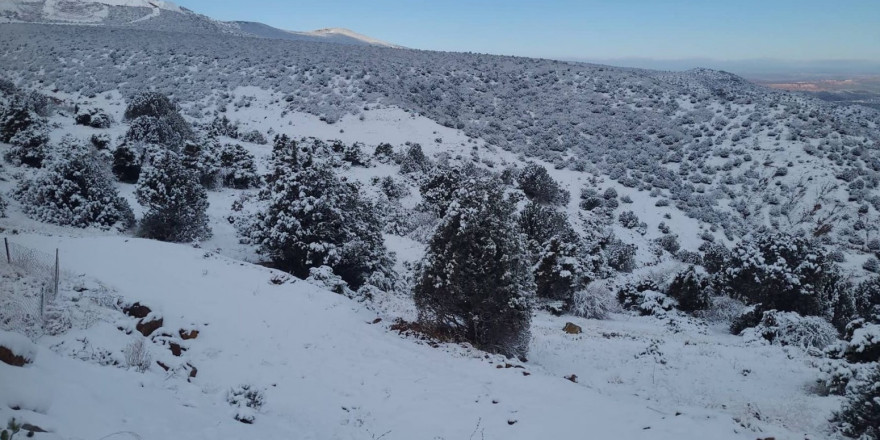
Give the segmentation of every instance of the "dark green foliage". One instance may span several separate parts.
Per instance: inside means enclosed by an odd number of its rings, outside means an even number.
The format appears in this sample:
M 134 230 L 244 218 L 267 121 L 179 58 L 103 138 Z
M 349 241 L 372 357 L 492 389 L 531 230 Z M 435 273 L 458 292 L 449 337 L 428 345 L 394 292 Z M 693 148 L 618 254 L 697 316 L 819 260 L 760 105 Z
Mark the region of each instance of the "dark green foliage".
M 13 440 L 15 435 L 15 434 L 19 433 L 22 427 L 22 424 L 17 422 L 15 418 L 11 418 L 8 422 L 6 428 L 0 432 L 0 440 Z
M 143 92 L 131 98 L 125 111 L 124 118 L 132 123 L 125 139 L 132 141 L 157 144 L 176 149 L 181 148 L 185 140 L 194 138 L 192 129 L 179 113 L 179 108 L 164 95 L 156 92 Z
M 471 342 L 478 348 L 511 356 L 524 356 L 527 350 L 531 313 L 531 297 L 534 287 L 519 233 L 509 220 L 514 214 L 515 204 L 506 197 L 501 183 L 495 179 L 470 180 L 458 190 L 454 202 L 438 227 L 416 276 L 414 295 L 421 321 L 441 334 Z
M 840 411 L 834 414 L 832 421 L 843 435 L 862 440 L 880 440 L 880 365 L 874 367 L 864 380 L 859 383 L 852 391 L 847 393 L 847 397 Z
M 717 275 L 716 284 L 722 292 L 751 304 L 761 304 L 763 310 L 793 311 L 803 316 L 827 316 L 832 310 L 832 295 L 840 280 L 839 272 L 822 247 L 806 237 L 778 232 L 762 231 L 753 238 L 742 241 L 731 253 L 726 269 Z
M 296 143 L 283 136 L 277 138 L 273 152 L 273 173 L 266 177 L 268 188 L 261 193 L 261 198 L 271 201 L 266 210 L 259 213 L 249 237 L 260 247 L 260 252 L 270 258 L 280 268 L 306 279 L 311 268 L 328 266 L 355 290 L 364 285 L 376 274 L 382 274 L 389 280 L 391 263 L 384 246 L 382 227 L 377 209 L 362 197 L 359 185 L 339 178 L 329 164 L 315 160 L 312 150 L 300 151 Z M 379 289 L 389 287 L 376 285 Z
M 520 188 L 526 196 L 528 198 L 536 203 L 554 205 L 564 205 L 568 203 L 570 198 L 569 192 L 561 188 L 556 181 L 552 179 L 547 171 L 543 166 L 536 164 L 528 164 L 520 173 L 517 180 Z
M 392 145 L 387 143 L 381 143 L 374 149 L 374 157 L 379 161 L 385 163 L 392 159 L 394 155 L 394 151 Z
M 422 198 L 421 208 L 425 210 L 430 211 L 442 218 L 446 213 L 449 206 L 455 197 L 457 192 L 466 178 L 466 172 L 457 167 L 449 167 L 437 166 L 423 179 L 419 188 Z
M 880 324 L 880 276 L 875 276 L 859 284 L 854 291 L 854 299 L 856 314 L 863 319 Z
M 148 238 L 173 242 L 188 242 L 208 238 L 211 233 L 206 212 L 208 205 L 207 194 L 199 182 L 197 173 L 184 167 L 178 154 L 167 150 L 158 150 L 150 153 L 148 162 L 144 167 L 137 183 L 136 196 L 139 203 L 148 209 L 139 227 L 139 235 Z
M 142 160 L 141 153 L 135 149 L 125 144 L 116 148 L 113 154 L 112 172 L 120 182 L 127 183 L 137 183 L 141 172 L 141 162 Z
M 431 167 L 430 161 L 428 159 L 425 155 L 420 144 L 415 143 L 409 146 L 402 155 L 400 162 L 400 172 L 404 174 L 413 173 L 427 173 Z
M 687 270 L 677 274 L 667 289 L 667 295 L 677 300 L 679 310 L 690 313 L 700 310 L 706 310 L 710 305 L 710 291 L 709 282 L 707 278 L 695 270 L 694 266 L 690 266 Z
M 27 106 L 27 100 L 14 100 L 8 108 L 0 107 L 0 142 L 10 143 L 13 147 L 6 153 L 6 159 L 12 163 L 21 164 L 33 167 L 40 167 L 45 157 L 45 150 L 49 141 L 47 124 L 45 118 L 41 116 L 34 110 Z
M 704 267 L 709 274 L 716 274 L 721 272 L 728 266 L 730 258 L 732 257 L 731 252 L 722 243 L 706 242 L 700 246 L 699 250 L 703 252 L 702 258 Z
M 22 202 L 23 211 L 30 217 L 40 221 L 73 227 L 88 227 L 92 226 L 105 227 L 117 226 L 128 229 L 134 222 L 134 217 L 128 203 L 118 195 L 109 172 L 105 168 L 104 162 L 97 157 L 92 149 L 73 137 L 67 136 L 53 150 L 44 167 L 34 178 L 20 181 L 14 193 L 15 197 Z
M 573 243 L 567 242 L 558 236 L 553 236 L 545 245 L 543 250 L 540 254 L 534 270 L 534 278 L 536 286 L 536 293 L 538 297 L 569 302 L 576 291 L 585 286 L 590 280 L 585 276 L 583 267 L 577 256 L 577 246 Z

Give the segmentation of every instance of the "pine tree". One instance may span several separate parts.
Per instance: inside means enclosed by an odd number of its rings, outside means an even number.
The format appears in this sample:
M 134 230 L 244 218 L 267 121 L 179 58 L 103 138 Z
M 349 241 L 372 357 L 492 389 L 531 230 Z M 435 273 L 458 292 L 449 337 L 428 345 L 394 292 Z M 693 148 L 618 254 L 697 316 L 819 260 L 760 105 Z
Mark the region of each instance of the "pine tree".
M 576 291 L 585 286 L 590 280 L 585 275 L 585 271 L 580 261 L 577 257 L 577 245 L 565 242 L 558 236 L 554 236 L 548 241 L 538 259 L 537 263 L 534 267 L 534 275 L 537 296 L 544 298 L 569 302 Z
M 312 150 L 299 151 L 297 143 L 283 135 L 276 139 L 273 151 L 273 172 L 265 178 L 270 183 L 260 196 L 270 202 L 265 211 L 258 213 L 255 224 L 250 233 L 250 238 L 259 245 L 261 253 L 270 257 L 277 266 L 301 278 L 307 278 L 310 268 L 328 266 L 355 290 L 369 281 L 374 274 L 381 273 L 387 278 L 391 277 L 391 263 L 384 246 L 381 221 L 377 209 L 362 197 L 359 185 L 339 178 L 328 163 L 315 160 Z
M 847 398 L 840 411 L 835 413 L 832 420 L 845 436 L 862 440 L 880 440 L 880 365 L 873 367 L 862 381 L 855 386 L 853 390 L 847 393 Z
M 184 167 L 178 154 L 167 150 L 154 150 L 147 154 L 148 159 L 142 170 L 135 194 L 139 203 L 148 209 L 141 222 L 139 233 L 142 237 L 174 242 L 186 242 L 208 238 L 211 233 L 206 212 L 208 205 L 207 194 L 198 181 L 198 176 L 195 172 Z
M 514 214 L 515 204 L 505 196 L 501 183 L 493 178 L 468 182 L 457 191 L 455 200 L 438 226 L 419 269 L 414 294 L 421 321 L 452 337 L 469 341 L 479 348 L 512 356 L 525 356 L 529 339 L 531 303 L 534 287 L 520 234 L 510 219 Z
M 550 176 L 545 167 L 537 164 L 529 164 L 523 169 L 518 178 L 518 182 L 520 187 L 526 196 L 531 200 L 537 203 L 555 205 L 564 205 L 568 203 L 570 198 L 570 193 L 560 187 L 558 183 Z
M 67 136 L 51 152 L 44 167 L 34 179 L 21 181 L 15 192 L 15 197 L 21 201 L 25 213 L 36 220 L 63 225 L 79 227 L 97 226 L 102 227 L 110 227 L 116 225 L 125 229 L 133 224 L 134 217 L 128 203 L 118 195 L 109 172 L 92 149 L 73 137 Z
M 693 265 L 686 270 L 677 274 L 667 289 L 667 294 L 678 301 L 678 308 L 685 312 L 692 312 L 706 309 L 710 306 L 709 285 L 708 278 L 697 272 Z

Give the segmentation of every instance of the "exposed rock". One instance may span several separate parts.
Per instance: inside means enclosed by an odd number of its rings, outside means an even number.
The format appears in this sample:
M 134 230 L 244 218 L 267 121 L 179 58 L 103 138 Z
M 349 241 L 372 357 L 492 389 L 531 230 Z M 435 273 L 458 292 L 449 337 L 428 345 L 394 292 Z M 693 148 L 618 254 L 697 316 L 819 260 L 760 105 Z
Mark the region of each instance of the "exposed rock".
M 162 327 L 163 323 L 164 323 L 163 318 L 154 318 L 150 320 L 141 319 L 136 326 L 136 328 L 140 333 L 146 337 L 150 336 L 153 332 Z
M 194 329 L 190 330 L 179 329 L 179 335 L 182 340 L 186 340 L 195 339 L 199 336 L 199 331 Z
M 22 367 L 27 364 L 31 362 L 23 356 L 21 356 L 16 354 L 10 349 L 0 345 L 0 361 L 13 366 Z
M 123 307 L 123 313 L 129 316 L 140 319 L 145 318 L 153 311 L 149 307 L 142 305 L 137 302 L 127 307 Z
M 565 380 L 566 379 L 574 383 L 578 383 L 578 379 L 577 375 L 573 374 L 572 374 L 568 376 L 565 376 Z

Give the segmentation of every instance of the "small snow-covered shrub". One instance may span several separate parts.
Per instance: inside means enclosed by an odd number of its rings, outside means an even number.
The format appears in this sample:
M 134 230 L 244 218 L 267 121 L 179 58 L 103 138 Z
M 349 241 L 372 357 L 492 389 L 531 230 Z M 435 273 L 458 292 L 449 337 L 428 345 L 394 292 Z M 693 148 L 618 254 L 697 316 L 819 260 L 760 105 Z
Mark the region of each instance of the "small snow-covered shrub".
M 848 362 L 857 363 L 880 362 L 880 325 L 867 322 L 863 319 L 857 319 L 848 324 L 844 333 L 844 342 L 828 350 L 830 356 L 836 358 L 845 358 Z
M 268 144 L 268 140 L 266 138 L 262 133 L 257 130 L 252 130 L 244 133 L 240 136 L 240 140 L 244 142 L 255 143 L 253 144 L 264 145 Z
M 853 386 L 851 391 L 847 393 L 847 397 L 840 411 L 835 413 L 832 420 L 836 427 L 843 435 L 861 440 L 880 440 L 880 365 L 876 365 L 866 376 L 864 380 Z
M 6 213 L 7 203 L 3 197 L 1 193 L 0 196 L 0 218 L 6 217 Z
M 629 229 L 633 229 L 638 227 L 640 223 L 638 218 L 633 211 L 625 211 L 619 215 L 619 220 L 620 224 L 625 228 Z
M 40 122 L 31 124 L 17 132 L 8 142 L 13 146 L 7 152 L 5 156 L 6 160 L 14 164 L 20 164 L 37 168 L 41 167 L 45 158 L 47 146 L 49 142 L 49 130 L 44 122 Z
M 631 272 L 635 269 L 636 265 L 635 259 L 637 248 L 636 244 L 627 244 L 616 238 L 611 238 L 603 248 L 603 252 L 608 266 L 620 272 Z
M 109 173 L 91 149 L 76 139 L 68 136 L 53 150 L 44 168 L 31 180 L 21 180 L 13 195 L 21 201 L 24 212 L 30 217 L 40 221 L 67 226 L 82 227 L 97 226 L 107 228 L 115 226 L 128 229 L 134 222 L 134 216 L 127 202 L 118 195 Z
M 690 266 L 687 270 L 677 274 L 670 284 L 666 291 L 667 295 L 677 300 L 679 310 L 690 313 L 695 311 L 707 309 L 710 305 L 710 295 L 711 291 L 707 277 L 695 270 L 694 266 Z
M 142 155 L 140 151 L 127 145 L 120 145 L 115 149 L 113 153 L 112 172 L 120 182 L 127 183 L 136 183 L 140 175 L 142 167 Z
M 563 205 L 567 204 L 570 198 L 569 192 L 561 188 L 557 182 L 550 177 L 545 167 L 537 164 L 528 164 L 520 173 L 517 180 L 520 188 L 529 199 L 537 203 L 555 205 Z
M 264 392 L 248 384 L 242 384 L 227 391 L 227 401 L 235 410 L 234 419 L 245 424 L 251 424 L 256 420 L 256 415 L 265 403 Z
M 618 291 L 617 296 L 618 301 L 624 309 L 636 311 L 643 315 L 661 315 L 676 308 L 678 304 L 676 300 L 661 292 L 661 289 L 655 281 L 648 279 L 633 283 L 629 283 L 625 285 Z
M 133 367 L 138 372 L 142 373 L 146 371 L 150 368 L 152 362 L 152 358 L 144 338 L 138 337 L 137 339 L 126 346 L 124 353 L 126 364 L 129 368 Z
M 880 323 L 880 277 L 874 277 L 859 284 L 854 290 L 854 300 L 857 315 L 865 320 L 872 321 L 876 323 Z
M 614 307 L 614 300 L 611 291 L 603 285 L 596 283 L 591 283 L 584 288 L 575 292 L 572 298 L 569 312 L 574 315 L 590 319 L 606 319 Z
M 747 307 L 744 303 L 736 299 L 721 295 L 710 297 L 710 304 L 707 309 L 699 311 L 695 314 L 709 322 L 725 324 L 729 326 L 734 320 L 740 316 Z
M 863 269 L 869 272 L 876 273 L 880 273 L 880 261 L 876 258 L 872 257 L 865 261 L 863 265 Z
M 143 237 L 172 242 L 188 242 L 209 237 L 211 232 L 206 211 L 208 205 L 207 194 L 198 180 L 197 174 L 182 165 L 178 155 L 170 151 L 162 151 L 153 156 L 149 165 L 145 166 L 137 183 L 135 195 L 139 203 L 148 209 L 140 223 L 139 235 Z
M 837 331 L 832 325 L 822 318 L 813 316 L 802 317 L 796 313 L 771 310 L 765 312 L 757 326 L 746 330 L 742 335 L 747 339 L 763 339 L 771 343 L 786 346 L 795 346 L 804 349 L 823 349 L 837 340 Z
M 674 234 L 670 234 L 657 238 L 655 241 L 658 246 L 662 249 L 674 255 L 679 251 L 681 247 L 678 240 L 678 236 Z
M 340 276 L 335 274 L 330 266 L 321 266 L 319 267 L 313 267 L 309 269 L 309 276 L 305 281 L 324 288 L 335 293 L 351 297 L 353 297 L 354 292 L 349 289 L 347 284 Z
M 218 165 L 219 170 L 218 175 L 220 182 L 225 187 L 240 189 L 245 189 L 259 186 L 260 180 L 253 155 L 239 144 L 224 144 L 219 150 L 214 152 L 218 158 Z

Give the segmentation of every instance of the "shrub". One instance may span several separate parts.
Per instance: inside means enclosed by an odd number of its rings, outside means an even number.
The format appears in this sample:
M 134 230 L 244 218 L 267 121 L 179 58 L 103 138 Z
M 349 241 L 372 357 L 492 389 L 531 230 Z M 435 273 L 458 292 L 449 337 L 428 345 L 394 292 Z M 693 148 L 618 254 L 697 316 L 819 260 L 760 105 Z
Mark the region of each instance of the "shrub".
M 843 343 L 831 350 L 829 350 L 829 354 L 833 357 L 846 359 L 849 363 L 861 363 L 880 362 L 880 324 L 874 324 L 861 319 L 857 319 L 848 324 L 844 332 Z
M 577 256 L 577 248 L 574 243 L 566 242 L 559 236 L 554 236 L 547 241 L 534 266 L 534 278 L 536 286 L 536 293 L 538 297 L 564 301 L 571 301 L 573 293 L 590 280 L 585 277 L 584 270 Z
M 518 183 L 520 188 L 529 199 L 537 203 L 555 205 L 564 205 L 568 203 L 570 198 L 569 192 L 561 188 L 556 181 L 552 179 L 547 171 L 543 166 L 536 164 L 528 164 L 521 172 L 518 177 Z
M 635 258 L 637 246 L 633 244 L 627 244 L 616 238 L 612 238 L 604 245 L 603 250 L 604 255 L 607 262 L 608 266 L 620 272 L 632 272 L 636 266 Z
M 9 143 L 13 146 L 6 152 L 5 159 L 11 162 L 37 168 L 41 167 L 46 154 L 46 149 L 49 142 L 49 131 L 44 119 L 37 116 L 29 114 L 27 121 L 14 123 L 5 127 L 0 127 L 0 132 L 5 133 L 0 137 L 0 141 Z M 6 118 L 21 117 L 19 113 L 14 113 Z M 7 120 L 7 125 L 11 121 Z
M 260 178 L 257 172 L 254 156 L 239 144 L 224 144 L 219 150 L 213 153 L 218 159 L 218 177 L 222 185 L 229 188 L 244 189 L 257 187 L 260 183 Z
M 655 243 L 662 249 L 675 256 L 681 247 L 678 240 L 678 236 L 674 234 L 668 234 L 663 236 L 656 239 Z
M 135 195 L 139 203 L 148 209 L 139 227 L 139 235 L 143 237 L 172 242 L 188 242 L 208 238 L 211 233 L 206 212 L 208 205 L 207 195 L 204 189 L 199 183 L 197 174 L 182 165 L 178 154 L 165 150 L 158 150 L 149 155 L 149 163 L 145 166 L 137 183 Z
M 126 364 L 129 368 L 135 368 L 137 372 L 143 373 L 149 369 L 152 363 L 152 357 L 149 352 L 148 347 L 144 342 L 144 338 L 138 337 L 137 339 L 126 346 L 124 353 Z
M 373 273 L 380 272 L 390 276 L 391 261 L 385 248 L 379 211 L 361 195 L 360 185 L 339 178 L 328 163 L 317 161 L 310 150 L 298 151 L 296 144 L 283 137 L 278 137 L 273 155 L 273 173 L 266 177 L 269 185 L 261 194 L 261 198 L 270 201 L 266 209 L 258 213 L 253 229 L 248 232 L 250 239 L 260 247 L 260 252 L 270 258 L 280 268 L 302 278 L 308 277 L 310 268 L 328 265 L 354 289 L 360 288 Z
M 620 224 L 625 228 L 630 229 L 634 229 L 638 227 L 640 223 L 638 218 L 633 211 L 625 211 L 620 214 L 619 219 Z
M 265 403 L 264 392 L 248 384 L 243 384 L 230 389 L 227 393 L 227 401 L 235 410 L 234 419 L 245 424 L 253 424 L 257 414 Z
M 710 296 L 711 291 L 707 277 L 699 273 L 695 270 L 694 266 L 690 266 L 688 269 L 676 275 L 665 292 L 677 301 L 679 310 L 690 313 L 701 310 L 705 310 L 711 305 Z
M 515 209 L 514 203 L 505 196 L 502 184 L 496 180 L 469 181 L 457 191 L 455 201 L 438 226 L 417 272 L 414 296 L 420 319 L 425 325 L 453 338 L 469 341 L 479 348 L 509 356 L 524 356 L 527 350 L 532 306 L 530 299 L 534 287 L 519 233 L 509 220 Z
M 880 276 L 876 276 L 861 283 L 855 288 L 854 293 L 855 311 L 858 316 L 868 321 L 872 321 L 876 323 L 880 323 Z
M 25 214 L 37 220 L 66 226 L 83 227 L 96 226 L 129 228 L 134 222 L 134 216 L 127 202 L 118 195 L 109 173 L 91 149 L 73 137 L 67 136 L 53 149 L 44 169 L 32 179 L 20 181 L 14 193 L 15 197 L 21 201 Z
M 744 336 L 752 338 L 761 338 L 775 344 L 786 346 L 795 346 L 806 350 L 811 348 L 822 349 L 837 340 L 837 332 L 835 328 L 822 318 L 813 316 L 803 317 L 793 312 L 782 312 L 774 310 L 764 312 L 756 327 L 746 330 Z
M 379 162 L 386 163 L 390 161 L 394 155 L 394 151 L 392 145 L 387 143 L 381 143 L 377 145 L 374 151 L 374 156 Z
M 710 241 L 707 241 L 701 245 L 699 249 L 703 252 L 702 259 L 704 267 L 709 274 L 717 274 L 725 270 L 728 265 L 732 255 L 731 253 L 723 244 Z
M 243 142 L 247 142 L 256 144 L 260 145 L 264 145 L 268 144 L 268 141 L 264 135 L 260 131 L 256 130 L 252 130 L 246 132 L 241 135 L 240 140 Z
M 142 167 L 142 153 L 127 145 L 124 144 L 117 147 L 113 153 L 112 172 L 120 182 L 132 184 L 138 182 Z
M 183 140 L 193 138 L 192 130 L 189 125 L 180 114 L 178 107 L 169 100 L 165 95 L 155 92 L 142 92 L 132 97 L 129 101 L 123 117 L 133 124 L 125 138 L 135 141 L 142 141 L 177 148 L 183 146 Z
M 420 144 L 411 144 L 402 155 L 400 161 L 400 171 L 402 174 L 417 173 L 427 173 L 431 167 L 431 163 L 424 153 Z
M 866 380 L 862 381 L 849 393 L 840 411 L 834 414 L 832 421 L 840 432 L 846 436 L 863 440 L 875 440 L 880 439 L 880 365 L 874 367 L 872 371 L 867 374 Z
M 569 310 L 570 314 L 590 319 L 606 319 L 613 308 L 613 297 L 610 290 L 604 286 L 597 283 L 590 283 L 584 288 L 574 293 Z
M 642 280 L 634 283 L 628 283 L 618 290 L 617 297 L 618 301 L 625 310 L 630 310 L 637 311 L 643 315 L 661 315 L 677 307 L 677 301 L 662 293 L 660 288 L 653 280 Z
M 716 281 L 720 289 L 728 295 L 740 298 L 751 304 L 760 304 L 762 311 L 774 309 L 781 311 L 792 311 L 804 316 L 822 316 L 831 312 L 832 306 L 830 296 L 840 281 L 839 272 L 820 245 L 805 237 L 776 232 L 764 232 L 751 239 L 743 240 L 731 253 L 726 269 L 718 274 Z

